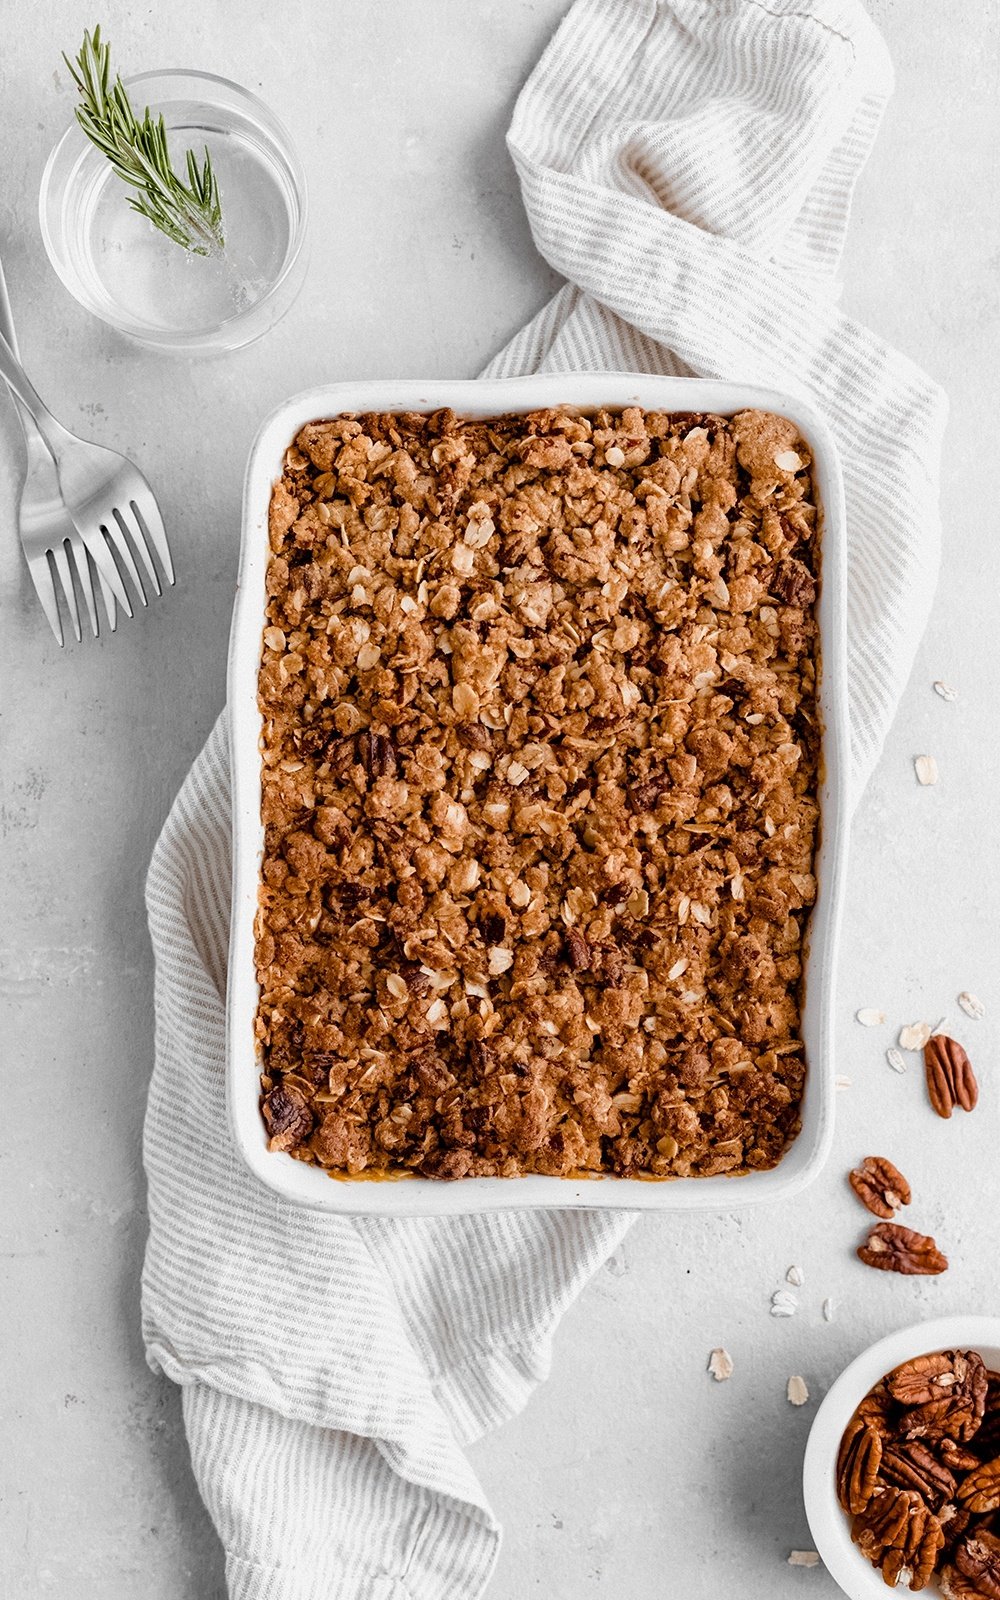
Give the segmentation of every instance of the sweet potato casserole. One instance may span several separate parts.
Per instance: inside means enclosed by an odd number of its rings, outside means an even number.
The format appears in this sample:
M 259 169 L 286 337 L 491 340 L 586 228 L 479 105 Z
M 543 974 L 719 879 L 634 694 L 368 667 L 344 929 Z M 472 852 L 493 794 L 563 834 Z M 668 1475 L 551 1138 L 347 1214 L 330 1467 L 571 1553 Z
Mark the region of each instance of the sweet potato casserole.
M 265 838 L 256 938 L 263 1109 L 270 1145 L 342 1177 L 592 1175 L 668 1178 L 772 1168 L 797 1130 L 805 1070 L 799 990 L 818 822 L 817 624 L 818 523 L 808 448 L 793 424 L 775 414 L 681 415 L 629 409 L 585 415 L 564 408 L 470 422 L 452 413 L 343 416 L 306 425 L 289 449 L 271 501 L 267 620 L 259 678 Z

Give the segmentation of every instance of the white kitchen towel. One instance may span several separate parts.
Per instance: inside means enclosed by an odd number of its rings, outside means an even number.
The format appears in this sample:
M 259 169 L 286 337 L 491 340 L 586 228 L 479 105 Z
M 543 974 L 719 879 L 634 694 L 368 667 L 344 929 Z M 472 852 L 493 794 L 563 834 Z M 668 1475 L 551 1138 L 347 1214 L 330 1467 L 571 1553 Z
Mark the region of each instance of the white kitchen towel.
M 243 1171 L 227 1139 L 223 1078 L 224 996 L 229 894 L 229 780 L 224 722 L 219 722 L 175 803 L 149 869 L 148 904 L 156 962 L 157 1049 L 145 1135 L 151 1229 L 142 1290 L 148 1360 L 181 1384 L 195 1473 L 224 1545 L 233 1600 L 468 1600 L 486 1587 L 500 1533 L 461 1447 L 518 1410 L 547 1370 L 560 1313 L 619 1241 L 629 1219 L 598 1212 L 391 1223 L 325 1218 L 284 1205 Z M 804 392 L 826 413 L 844 451 L 849 516 L 850 678 L 855 794 L 876 759 L 929 607 L 937 556 L 937 480 L 944 397 L 914 365 L 837 310 L 835 277 L 852 195 L 892 83 L 883 41 L 856 0 L 577 0 L 519 99 L 509 139 L 537 245 L 568 285 L 492 364 L 490 373 L 614 368 L 746 378 Z

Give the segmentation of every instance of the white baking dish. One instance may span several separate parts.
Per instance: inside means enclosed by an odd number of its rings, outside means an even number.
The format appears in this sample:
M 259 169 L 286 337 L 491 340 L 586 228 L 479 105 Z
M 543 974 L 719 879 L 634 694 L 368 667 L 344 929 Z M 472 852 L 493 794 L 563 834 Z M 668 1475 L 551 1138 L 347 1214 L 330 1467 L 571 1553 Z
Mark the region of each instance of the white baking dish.
M 243 1158 L 259 1180 L 291 1201 L 334 1212 L 391 1215 L 456 1214 L 508 1208 L 595 1207 L 642 1210 L 727 1210 L 789 1196 L 809 1182 L 823 1164 L 832 1134 L 834 1091 L 833 1006 L 839 921 L 846 863 L 848 742 L 845 649 L 845 526 L 841 472 L 829 429 L 808 405 L 787 395 L 738 383 L 624 374 L 565 374 L 492 381 L 375 381 L 332 385 L 305 392 L 282 405 L 263 425 L 250 454 L 245 486 L 241 561 L 231 637 L 228 678 L 233 792 L 233 895 L 227 1005 L 227 1094 L 233 1136 Z M 253 930 L 262 847 L 257 677 L 264 621 L 269 499 L 288 444 L 307 421 L 344 412 L 435 410 L 446 406 L 471 417 L 526 411 L 564 403 L 588 410 L 637 404 L 647 410 L 732 413 L 749 407 L 777 412 L 793 420 L 811 446 L 823 520 L 819 612 L 822 658 L 820 697 L 823 725 L 821 842 L 817 868 L 819 889 L 808 936 L 803 1027 L 808 1069 L 800 1132 L 775 1170 L 746 1175 L 654 1181 L 606 1177 L 581 1181 L 534 1175 L 511 1179 L 475 1178 L 450 1183 L 419 1178 L 384 1181 L 336 1180 L 320 1169 L 268 1150 L 259 1105 L 259 1060 L 252 1029 L 258 997 L 253 956 Z

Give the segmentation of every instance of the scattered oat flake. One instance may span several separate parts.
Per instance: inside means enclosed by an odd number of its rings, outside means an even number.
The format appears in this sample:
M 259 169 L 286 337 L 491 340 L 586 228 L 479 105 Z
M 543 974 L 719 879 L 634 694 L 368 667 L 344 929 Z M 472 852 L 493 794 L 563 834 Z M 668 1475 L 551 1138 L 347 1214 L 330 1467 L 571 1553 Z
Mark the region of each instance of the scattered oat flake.
M 820 1559 L 818 1553 L 813 1550 L 792 1550 L 787 1559 L 789 1565 L 807 1568 L 818 1567 Z
M 985 1015 L 985 1006 L 976 996 L 967 991 L 963 991 L 958 997 L 958 1003 L 963 1011 L 971 1018 L 975 1020 L 981 1020 Z
M 826 1297 L 822 1304 L 822 1311 L 823 1319 L 827 1322 L 833 1322 L 835 1313 L 835 1301 L 830 1297 Z
M 838 1091 L 844 1091 L 852 1088 L 852 1080 L 849 1076 L 843 1075 L 838 1075 L 835 1079 L 835 1089 Z
M 923 786 L 928 786 L 936 784 L 938 780 L 938 767 L 935 758 L 929 755 L 920 755 L 914 758 L 914 768 L 919 783 Z
M 930 1024 L 923 1022 L 918 1022 L 901 1027 L 898 1037 L 898 1045 L 902 1050 L 915 1052 L 922 1051 L 932 1035 L 933 1030 Z
M 790 1317 L 794 1315 L 798 1307 L 798 1302 L 795 1297 L 786 1290 L 779 1289 L 772 1295 L 771 1300 L 770 1315 L 777 1317 Z
M 804 1276 L 803 1269 L 797 1265 L 791 1265 L 786 1274 L 786 1282 L 794 1287 L 801 1287 L 804 1282 Z
M 933 684 L 934 691 L 945 701 L 955 701 L 958 697 L 958 691 L 953 687 L 941 680 L 936 680 Z
M 872 1008 L 862 1008 L 856 1012 L 856 1019 L 862 1026 L 871 1027 L 883 1025 L 886 1020 L 885 1012 Z
M 806 1404 L 809 1398 L 809 1390 L 805 1381 L 800 1375 L 793 1375 L 788 1379 L 786 1391 L 788 1402 L 797 1407 Z
M 894 1071 L 901 1074 L 907 1072 L 907 1064 L 901 1051 L 894 1046 L 886 1050 L 886 1058 L 889 1065 Z
M 800 469 L 803 464 L 802 460 L 794 450 L 785 450 L 775 453 L 773 458 L 774 462 L 782 471 L 794 473 Z
M 733 1360 L 725 1348 L 719 1347 L 712 1350 L 708 1365 L 708 1370 L 717 1382 L 727 1381 L 732 1375 L 734 1368 Z

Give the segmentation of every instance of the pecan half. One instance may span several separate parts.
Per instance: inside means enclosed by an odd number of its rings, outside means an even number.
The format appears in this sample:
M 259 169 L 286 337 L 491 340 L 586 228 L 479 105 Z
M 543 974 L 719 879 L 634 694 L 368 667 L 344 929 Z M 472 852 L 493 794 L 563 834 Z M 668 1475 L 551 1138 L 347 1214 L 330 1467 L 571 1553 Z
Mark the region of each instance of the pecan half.
M 304 1139 L 311 1133 L 314 1123 L 313 1114 L 304 1095 L 293 1087 L 281 1084 L 272 1089 L 264 1100 L 262 1110 L 269 1137 L 269 1149 L 273 1151 L 289 1150 Z
M 929 1098 L 934 1109 L 941 1118 L 949 1119 L 956 1105 L 966 1112 L 972 1112 L 978 1100 L 978 1085 L 968 1055 L 960 1043 L 946 1035 L 935 1034 L 930 1038 L 924 1048 L 925 1073 Z
M 855 1415 L 867 1423 L 885 1439 L 891 1432 L 890 1418 L 891 1398 L 882 1382 L 868 1393 L 856 1409 Z
M 887 1158 L 879 1156 L 866 1156 L 857 1168 L 850 1172 L 849 1181 L 854 1192 L 871 1213 L 881 1218 L 891 1220 L 901 1206 L 910 1204 L 911 1190 L 908 1181 Z
M 886 1443 L 884 1447 L 879 1472 L 884 1481 L 901 1488 L 915 1490 L 932 1510 L 936 1511 L 956 1494 L 957 1481 L 952 1472 L 919 1440 Z
M 902 1585 L 915 1592 L 924 1589 L 934 1574 L 944 1542 L 943 1530 L 933 1513 L 927 1511 L 925 1519 L 915 1517 L 910 1527 L 907 1547 L 901 1552 L 894 1551 L 887 1554 L 882 1564 L 883 1581 L 890 1586 Z
M 1000 1509 L 1000 1458 L 981 1463 L 964 1478 L 957 1488 L 957 1499 L 968 1507 L 973 1514 L 986 1514 Z
M 862 1553 L 875 1565 L 880 1565 L 884 1552 L 892 1548 L 902 1548 L 906 1540 L 906 1529 L 910 1514 L 920 1504 L 919 1497 L 914 1493 L 893 1488 L 880 1487 L 875 1491 L 863 1512 L 855 1516 L 852 1526 L 852 1538 L 858 1545 Z
M 917 1492 L 888 1487 L 878 1490 L 863 1513 L 853 1519 L 852 1536 L 861 1551 L 873 1565 L 881 1568 L 884 1581 L 889 1587 L 905 1581 L 912 1591 L 924 1588 L 934 1570 L 944 1540 L 941 1525 Z
M 882 1270 L 891 1271 L 906 1275 L 937 1275 L 947 1270 L 948 1262 L 931 1237 L 923 1235 L 895 1223 L 882 1222 L 872 1229 L 865 1243 L 857 1249 L 857 1255 L 864 1264 Z
M 938 1451 L 942 1462 L 953 1471 L 961 1473 L 972 1471 L 979 1465 L 979 1457 L 971 1450 L 966 1448 L 955 1440 L 946 1436 L 939 1442 Z M 978 1432 L 974 1441 L 978 1444 Z
M 990 1460 L 1000 1454 L 1000 1374 L 993 1372 L 987 1372 L 988 1387 L 981 1426 L 974 1439 L 972 1448 L 981 1459 Z
M 856 1413 L 848 1425 L 841 1442 L 836 1471 L 838 1497 L 844 1509 L 854 1515 L 864 1512 L 876 1488 L 883 1449 L 882 1437 L 876 1429 Z
M 966 1536 L 957 1547 L 954 1556 L 954 1564 L 943 1577 L 948 1582 L 944 1593 L 953 1595 L 956 1600 L 1000 1600 L 1000 1538 L 987 1532 L 978 1531 Z
M 937 1518 L 929 1511 L 918 1541 L 905 1554 L 906 1563 L 910 1570 L 909 1587 L 915 1591 L 925 1588 L 933 1575 L 944 1544 L 944 1532 Z M 883 1576 L 886 1582 L 890 1581 L 889 1571 L 883 1563 Z M 893 1584 L 898 1583 L 901 1575 L 898 1571 L 891 1579 Z
M 931 1402 L 950 1398 L 951 1392 L 961 1387 L 969 1375 L 969 1360 L 967 1352 L 948 1351 L 930 1352 L 898 1365 L 885 1379 L 886 1388 L 891 1397 L 905 1407 L 923 1406 Z
M 939 1508 L 937 1515 L 944 1532 L 943 1555 L 949 1559 L 958 1543 L 968 1530 L 972 1517 L 967 1508 L 955 1506 L 952 1502 Z
M 987 1393 L 987 1373 L 981 1357 L 974 1351 L 948 1351 L 920 1358 L 919 1362 L 928 1364 L 923 1369 L 924 1384 L 921 1388 L 921 1374 L 914 1373 L 907 1381 L 907 1368 L 918 1366 L 916 1362 L 906 1364 L 891 1376 L 902 1394 L 924 1394 L 925 1398 L 904 1410 L 899 1421 L 899 1429 L 907 1437 L 939 1438 L 946 1434 L 961 1442 L 967 1442 L 977 1433 L 983 1414 Z

